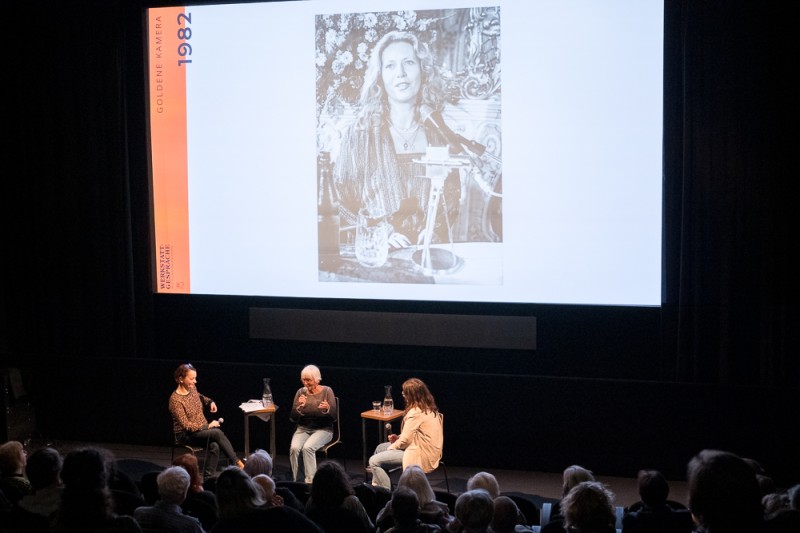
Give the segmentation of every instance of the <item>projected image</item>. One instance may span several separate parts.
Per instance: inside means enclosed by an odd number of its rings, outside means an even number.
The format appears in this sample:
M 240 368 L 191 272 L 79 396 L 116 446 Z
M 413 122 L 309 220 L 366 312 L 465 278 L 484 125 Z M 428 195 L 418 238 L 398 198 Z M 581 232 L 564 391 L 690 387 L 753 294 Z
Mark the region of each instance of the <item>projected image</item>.
M 162 293 L 311 298 L 453 302 L 660 305 L 661 297 L 663 2 L 563 0 L 556 2 L 418 0 L 411 11 L 402 0 L 382 2 L 379 9 L 362 0 L 211 3 L 148 9 L 148 137 L 150 144 L 154 290 Z
M 320 282 L 420 283 L 502 285 L 502 219 L 500 7 L 317 15 L 315 24 L 319 271 Z

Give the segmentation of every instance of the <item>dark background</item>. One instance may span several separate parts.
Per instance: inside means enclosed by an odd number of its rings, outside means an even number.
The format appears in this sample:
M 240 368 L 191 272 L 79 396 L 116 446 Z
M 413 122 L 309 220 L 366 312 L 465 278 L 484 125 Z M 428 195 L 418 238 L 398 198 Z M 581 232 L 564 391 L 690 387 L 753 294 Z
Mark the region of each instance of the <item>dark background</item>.
M 445 457 L 449 464 L 557 472 L 576 462 L 601 475 L 633 476 L 642 467 L 661 469 L 674 479 L 683 478 L 688 459 L 703 447 L 723 448 L 758 460 L 783 485 L 800 481 L 800 443 L 797 420 L 799 372 L 796 354 L 796 213 L 794 197 L 797 103 L 796 69 L 798 4 L 791 1 L 697 0 L 665 1 L 663 305 L 659 308 L 536 305 L 451 304 L 153 295 L 150 280 L 150 242 L 141 1 L 125 0 L 64 1 L 9 2 L 4 62 L 6 150 L 3 195 L 5 272 L 0 310 L 0 350 L 6 367 L 21 368 L 27 394 L 22 398 L 7 393 L 5 415 L 23 400 L 35 406 L 37 435 L 50 438 L 165 445 L 171 439 L 167 399 L 174 386 L 171 375 L 178 362 L 190 361 L 198 367 L 200 389 L 218 402 L 228 435 L 241 450 L 243 424 L 237 404 L 260 394 L 261 377 L 271 377 L 276 404 L 289 405 L 303 364 L 316 363 L 341 400 L 347 456 L 361 457 L 360 414 L 391 383 L 397 402 L 402 381 L 413 374 L 428 382 L 446 416 Z M 537 317 L 536 350 L 512 350 L 250 339 L 250 307 Z M 287 454 L 291 428 L 284 408 L 278 413 L 278 454 Z

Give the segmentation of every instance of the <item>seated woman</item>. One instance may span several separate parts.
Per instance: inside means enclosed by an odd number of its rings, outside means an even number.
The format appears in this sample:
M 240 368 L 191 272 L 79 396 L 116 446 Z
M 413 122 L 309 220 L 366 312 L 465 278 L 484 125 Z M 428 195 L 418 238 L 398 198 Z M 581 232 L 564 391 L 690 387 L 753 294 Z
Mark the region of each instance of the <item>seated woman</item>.
M 442 456 L 443 436 L 443 416 L 439 412 L 434 398 L 423 381 L 417 378 L 411 378 L 403 383 L 402 390 L 406 410 L 402 423 L 400 435 L 391 434 L 387 443 L 379 444 L 369 462 L 373 477 L 371 484 L 390 489 L 391 483 L 386 470 L 396 466 L 402 465 L 404 469 L 411 465 L 419 465 L 424 472 L 428 473 L 436 469 Z
M 186 363 L 178 366 L 174 373 L 174 378 L 177 384 L 177 388 L 171 395 L 169 401 L 169 408 L 173 421 L 173 430 L 179 442 L 209 447 L 209 459 L 205 467 L 204 475 L 209 478 L 216 473 L 220 449 L 230 463 L 241 468 L 245 464 L 237 457 L 229 440 L 220 428 L 220 423 L 217 419 L 208 422 L 204 414 L 204 407 L 208 407 L 211 413 L 217 413 L 217 405 L 213 400 L 199 393 L 196 386 L 197 382 L 197 370 L 190 364 Z
M 395 492 L 402 487 L 410 489 L 415 494 L 418 505 L 418 518 L 422 523 L 435 525 L 439 528 L 444 529 L 455 519 L 450 515 L 448 506 L 444 503 L 437 501 L 435 495 L 426 475 L 418 465 L 411 465 L 400 475 Z M 383 509 L 377 514 L 376 524 L 381 531 L 385 531 L 395 523 L 392 501 L 389 501 Z
M 321 375 L 319 368 L 313 365 L 307 365 L 301 372 L 301 381 L 304 385 L 296 393 L 290 413 L 290 420 L 296 424 L 296 429 L 293 435 L 290 447 L 290 462 L 292 470 L 293 481 L 300 481 L 299 458 L 302 451 L 304 473 L 303 478 L 306 484 L 311 484 L 316 471 L 316 452 L 333 439 L 333 425 L 337 417 L 337 407 L 334 393 L 330 387 L 320 385 Z
M 323 462 L 317 471 L 312 484 L 310 497 L 306 504 L 306 515 L 320 526 L 328 533 L 340 532 L 347 533 L 372 532 L 374 527 L 361 501 L 356 497 L 343 469 L 339 464 L 332 461 Z

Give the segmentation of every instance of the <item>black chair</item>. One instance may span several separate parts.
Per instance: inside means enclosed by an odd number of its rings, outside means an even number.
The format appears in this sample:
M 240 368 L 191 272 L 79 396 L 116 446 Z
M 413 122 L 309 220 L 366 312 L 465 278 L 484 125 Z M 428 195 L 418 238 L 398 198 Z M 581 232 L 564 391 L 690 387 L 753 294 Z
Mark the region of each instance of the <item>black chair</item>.
M 205 452 L 203 460 L 199 466 L 201 472 L 204 472 L 208 459 L 209 451 L 208 438 L 206 441 L 206 446 L 202 446 L 194 445 L 183 442 L 179 435 L 173 432 L 173 437 L 171 447 L 171 463 L 174 463 L 175 455 L 191 454 L 197 456 L 201 453 Z
M 436 500 L 447 505 L 449 510 L 449 514 L 453 516 L 455 515 L 455 503 L 458 496 L 448 491 L 444 491 L 436 489 L 434 489 L 434 494 Z
M 161 471 L 150 471 L 143 474 L 139 483 L 139 488 L 142 496 L 147 504 L 148 505 L 153 505 L 159 498 L 157 482 L 157 477 Z
M 144 499 L 140 496 L 124 490 L 112 489 L 111 492 L 114 512 L 119 515 L 125 515 L 132 516 L 135 509 L 147 505 Z
M 305 505 L 310 496 L 310 486 L 303 482 L 285 481 L 275 481 L 276 487 L 284 487 L 291 491 L 302 505 Z
M 428 477 L 430 483 L 430 475 L 442 470 L 444 476 L 446 491 L 450 493 L 449 480 L 445 463 L 441 457 L 437 468 L 426 474 Z M 402 466 L 398 466 L 390 469 L 387 473 L 391 479 L 393 474 L 398 472 L 402 472 L 403 468 Z M 442 424 L 443 426 L 444 417 L 443 413 L 439 412 L 442 420 Z M 393 489 L 397 483 L 392 480 L 391 483 Z M 430 485 L 433 485 L 432 481 Z
M 341 438 L 341 426 L 340 422 L 341 418 L 341 405 L 339 397 L 335 397 L 337 417 L 334 426 L 333 436 L 332 440 L 317 451 L 318 454 L 324 455 L 325 460 L 328 460 L 328 451 L 334 446 L 338 444 L 345 446 Z M 342 453 L 342 458 L 343 468 L 347 471 L 346 462 L 346 457 L 344 453 Z
M 374 524 L 378 513 L 381 509 L 377 507 L 377 497 L 375 487 L 367 483 L 361 483 L 353 486 L 353 489 L 356 496 L 362 504 L 370 519 Z
M 187 497 L 182 507 L 185 513 L 198 519 L 203 527 L 205 531 L 210 531 L 218 521 L 219 517 L 218 509 L 214 498 L 203 498 L 196 495 Z

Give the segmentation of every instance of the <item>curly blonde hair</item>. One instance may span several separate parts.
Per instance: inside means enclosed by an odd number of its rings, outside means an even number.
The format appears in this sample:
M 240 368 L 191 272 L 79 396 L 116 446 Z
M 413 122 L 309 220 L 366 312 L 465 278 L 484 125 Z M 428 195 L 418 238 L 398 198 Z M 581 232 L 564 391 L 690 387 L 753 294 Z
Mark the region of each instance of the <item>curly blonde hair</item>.
M 399 42 L 405 42 L 412 46 L 420 63 L 421 73 L 421 89 L 417 96 L 417 108 L 424 103 L 435 109 L 440 109 L 443 104 L 442 84 L 437 70 L 434 65 L 433 58 L 426 45 L 419 40 L 413 33 L 400 31 L 393 31 L 384 35 L 374 46 L 368 62 L 360 97 L 360 108 L 356 121 L 359 127 L 365 129 L 378 126 L 382 123 L 388 110 L 388 102 L 386 92 L 381 78 L 383 52 L 389 45 Z

